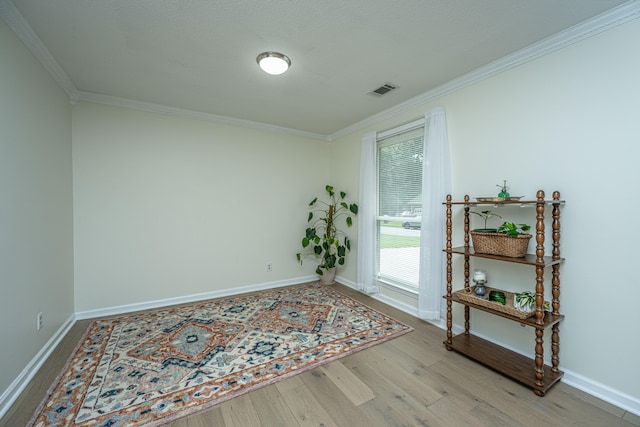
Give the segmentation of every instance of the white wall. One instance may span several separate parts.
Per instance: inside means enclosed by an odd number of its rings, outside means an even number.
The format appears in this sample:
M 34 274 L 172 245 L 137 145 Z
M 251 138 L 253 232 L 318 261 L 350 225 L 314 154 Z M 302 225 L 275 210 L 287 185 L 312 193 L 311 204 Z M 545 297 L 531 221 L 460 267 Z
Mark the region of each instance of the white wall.
M 635 41 L 640 39 L 640 22 L 636 20 L 523 66 L 494 77 L 340 139 L 329 147 L 318 141 L 86 103 L 76 105 L 72 114 L 66 96 L 4 23 L 0 21 L 0 183 L 0 266 L 2 285 L 0 339 L 12 345 L 1 348 L 0 390 L 4 391 L 71 313 L 290 279 L 312 274 L 312 262 L 299 267 L 294 258 L 305 222 L 308 202 L 328 182 L 357 196 L 360 135 L 369 130 L 384 130 L 418 117 L 437 104 L 447 109 L 454 166 L 454 196 L 483 195 L 495 190 L 494 185 L 508 178 L 513 193 L 533 196 L 535 189 L 560 190 L 569 203 L 563 211 L 562 250 L 567 262 L 562 269 L 562 342 L 561 363 L 564 368 L 640 400 L 636 361 L 639 328 L 634 279 L 635 218 L 639 205 L 634 186 L 640 178 L 637 166 L 640 100 L 640 62 Z M 498 329 L 502 342 L 514 342 L 522 351 L 531 353 L 530 340 L 518 327 L 487 316 L 475 316 L 474 328 L 488 336 Z M 338 274 L 355 282 L 355 253 L 351 253 L 348 265 Z M 43 331 L 35 331 L 35 313 L 45 311 L 46 323 Z M 273 262 L 274 272 L 266 273 L 266 262 Z M 331 163 L 330 171 L 316 165 Z M 499 269 L 488 272 L 497 278 Z
M 33 57 L 4 21 L 0 20 L 0 115 L 0 340 L 0 393 L 8 388 L 29 362 L 73 313 L 72 207 L 71 148 L 71 110 L 68 97 Z M 44 313 L 45 326 L 39 332 L 36 328 L 36 316 L 39 311 Z
M 640 20 L 635 20 L 532 62 L 483 81 L 338 140 L 331 149 L 337 184 L 359 180 L 353 166 L 360 162 L 356 151 L 363 133 L 372 130 L 384 130 L 418 117 L 437 104 L 446 108 L 453 161 L 454 197 L 491 195 L 498 190 L 495 185 L 507 179 L 514 195 L 535 196 L 536 189 L 559 190 L 568 203 L 562 212 L 562 255 L 568 259 L 562 268 L 562 311 L 567 317 L 561 325 L 561 367 L 639 400 L 637 356 L 640 351 L 640 316 L 636 300 L 638 271 L 635 262 L 638 234 L 636 224 L 640 203 L 635 187 L 639 183 L 640 131 L 640 56 L 636 47 L 640 36 Z M 478 332 L 514 346 L 529 355 L 533 352 L 533 331 L 483 314 L 475 314 L 473 326 Z M 534 271 L 508 269 L 505 277 L 523 277 L 525 285 Z M 499 282 L 502 273 L 498 265 L 487 264 L 488 275 Z M 348 279 L 355 281 L 354 265 L 346 274 Z
M 311 275 L 315 267 L 309 262 L 300 268 L 295 258 L 305 228 L 308 202 L 323 190 L 329 176 L 329 150 L 328 143 L 303 138 L 88 103 L 78 103 L 73 110 L 73 156 L 76 308 L 78 312 L 178 297 L 276 281 Z M 273 273 L 266 272 L 267 263 L 273 263 Z

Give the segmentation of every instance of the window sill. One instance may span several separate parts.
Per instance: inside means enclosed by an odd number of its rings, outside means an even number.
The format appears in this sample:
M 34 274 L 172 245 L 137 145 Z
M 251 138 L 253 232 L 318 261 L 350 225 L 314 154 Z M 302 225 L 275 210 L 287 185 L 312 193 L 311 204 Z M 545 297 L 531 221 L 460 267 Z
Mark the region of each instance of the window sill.
M 411 298 L 417 298 L 418 294 L 418 288 L 410 287 L 406 285 L 403 285 L 386 280 L 383 278 L 378 277 L 378 282 L 381 287 L 394 291 Z

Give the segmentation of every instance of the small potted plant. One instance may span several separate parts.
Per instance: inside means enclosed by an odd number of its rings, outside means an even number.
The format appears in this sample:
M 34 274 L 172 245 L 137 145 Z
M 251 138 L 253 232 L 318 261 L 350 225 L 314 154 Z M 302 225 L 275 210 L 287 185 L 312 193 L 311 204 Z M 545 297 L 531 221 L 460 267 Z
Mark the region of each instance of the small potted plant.
M 514 308 L 518 310 L 526 312 L 530 312 L 535 309 L 536 301 L 536 296 L 535 292 L 529 291 L 525 291 L 523 292 L 514 294 Z M 549 310 L 550 306 L 546 300 L 543 304 L 543 310 Z
M 329 284 L 334 283 L 336 265 L 344 265 L 346 252 L 351 250 L 351 242 L 346 233 L 337 227 L 338 221 L 343 218 L 347 227 L 352 227 L 352 215 L 358 215 L 358 205 L 354 203 L 347 204 L 345 191 L 335 192 L 332 186 L 326 184 L 325 188 L 329 198 L 328 202 L 320 200 L 316 197 L 308 205 L 314 208 L 308 215 L 308 225 L 301 243 L 304 250 L 296 254 L 297 259 L 301 264 L 307 256 L 313 256 L 321 260 L 315 272 L 320 276 L 321 283 Z
M 495 233 L 480 232 L 474 231 L 470 232 L 473 243 L 474 251 L 478 253 L 518 258 L 526 255 L 529 242 L 532 236 L 528 231 L 532 228 L 526 224 L 517 224 L 510 222 L 505 222 L 498 227 Z
M 531 227 L 526 224 L 517 224 L 510 222 L 505 222 L 497 228 L 497 233 L 503 233 L 509 236 L 513 236 L 515 237 L 523 235 L 526 236 L 532 236 L 528 232 Z
M 489 210 L 479 212 L 471 211 L 469 212 L 483 218 L 484 222 L 484 228 L 480 229 L 475 229 L 472 231 L 478 232 L 493 233 L 497 232 L 497 228 L 488 228 L 487 223 L 489 218 L 494 217 L 494 216 L 503 219 L 500 215 L 493 213 Z

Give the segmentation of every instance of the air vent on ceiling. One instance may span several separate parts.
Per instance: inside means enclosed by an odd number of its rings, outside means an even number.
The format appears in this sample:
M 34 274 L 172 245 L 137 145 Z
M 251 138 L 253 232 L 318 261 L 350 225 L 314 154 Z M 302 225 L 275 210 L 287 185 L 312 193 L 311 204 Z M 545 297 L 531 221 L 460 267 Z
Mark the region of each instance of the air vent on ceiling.
M 388 93 L 393 90 L 397 89 L 397 86 L 393 84 L 386 82 L 388 83 L 385 83 L 381 86 L 369 93 L 372 95 L 379 96 L 380 96 L 384 95 Z

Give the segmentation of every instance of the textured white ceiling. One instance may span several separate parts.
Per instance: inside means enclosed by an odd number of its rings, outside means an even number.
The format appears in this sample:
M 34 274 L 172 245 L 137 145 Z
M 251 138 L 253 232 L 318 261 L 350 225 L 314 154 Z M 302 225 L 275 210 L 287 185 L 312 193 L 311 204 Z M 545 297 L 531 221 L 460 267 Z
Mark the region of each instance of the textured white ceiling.
M 424 93 L 444 83 L 622 4 L 625 0 L 220 0 L 13 0 L 13 4 L 77 89 L 83 93 L 92 93 L 272 125 L 324 135 L 330 135 L 371 116 Z M 292 69 L 280 76 L 271 76 L 260 71 L 255 61 L 257 54 L 269 50 L 281 51 L 292 59 Z M 400 87 L 383 98 L 368 94 L 386 81 Z

